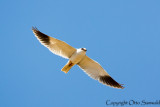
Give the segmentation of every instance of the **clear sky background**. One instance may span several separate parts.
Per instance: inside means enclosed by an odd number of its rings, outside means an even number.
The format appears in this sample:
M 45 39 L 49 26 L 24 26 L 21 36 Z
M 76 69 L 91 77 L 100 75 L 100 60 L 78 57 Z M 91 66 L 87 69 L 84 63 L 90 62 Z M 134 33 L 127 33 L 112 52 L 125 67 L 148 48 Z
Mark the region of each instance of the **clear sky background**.
M 159 92 L 160 88 L 160 0 L 118 0 L 114 1 L 108 0 L 0 0 L 0 35 L 1 39 L 0 46 L 0 107 L 106 107 L 106 101 L 127 101 L 131 100 L 140 101 L 144 100 L 149 101 L 153 101 L 160 100 L 160 96 Z M 76 48 L 87 47 L 87 55 L 101 64 L 104 69 L 118 82 L 125 85 L 125 89 L 116 89 L 103 85 L 89 77 L 77 66 L 74 66 L 67 75 L 60 70 L 66 64 L 67 60 L 53 54 L 46 48 L 40 44 L 32 32 L 32 26 L 36 26 L 40 31 L 51 36 L 64 41 Z

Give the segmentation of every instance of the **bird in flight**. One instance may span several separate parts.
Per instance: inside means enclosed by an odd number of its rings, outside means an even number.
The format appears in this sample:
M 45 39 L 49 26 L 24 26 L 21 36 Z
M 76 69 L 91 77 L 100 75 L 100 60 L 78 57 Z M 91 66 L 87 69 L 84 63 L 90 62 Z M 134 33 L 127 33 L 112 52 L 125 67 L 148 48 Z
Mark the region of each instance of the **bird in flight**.
M 101 66 L 99 63 L 93 60 L 86 55 L 87 48 L 81 48 L 77 49 L 69 45 L 63 41 L 57 39 L 49 36 L 39 31 L 36 27 L 32 27 L 32 30 L 35 35 L 40 42 L 40 43 L 46 47 L 52 52 L 55 54 L 67 59 L 69 59 L 67 63 L 61 70 L 66 73 L 68 73 L 68 72 L 73 66 L 77 64 L 79 67 L 91 77 L 96 80 L 97 80 L 103 84 L 115 88 L 123 89 L 124 87 L 113 79 Z

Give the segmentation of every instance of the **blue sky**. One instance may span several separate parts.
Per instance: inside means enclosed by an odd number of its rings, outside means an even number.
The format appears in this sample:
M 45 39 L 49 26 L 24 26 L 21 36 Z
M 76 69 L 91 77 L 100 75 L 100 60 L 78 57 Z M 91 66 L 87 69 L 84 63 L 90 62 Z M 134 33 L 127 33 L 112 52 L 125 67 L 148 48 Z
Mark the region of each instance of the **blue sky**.
M 160 13 L 160 0 L 115 0 L 117 1 L 106 0 L 28 0 L 24 1 L 20 0 L 0 0 L 0 25 L 1 23 L 0 30 L 1 39 L 0 46 L 1 51 L 0 54 L 1 58 L 0 63 L 0 107 L 80 107 L 106 107 L 106 101 L 129 101 L 131 100 L 140 101 L 144 100 L 149 101 L 153 101 L 160 100 L 159 89 L 160 91 Z M 89 77 L 77 66 L 74 66 L 67 75 L 60 70 L 66 64 L 67 60 L 53 54 L 46 48 L 40 44 L 31 31 L 32 26 L 36 26 L 41 31 L 46 34 L 64 41 L 76 48 L 87 47 L 87 55 L 100 63 L 117 82 L 124 84 L 126 88 L 122 90 L 113 88 L 103 85 Z

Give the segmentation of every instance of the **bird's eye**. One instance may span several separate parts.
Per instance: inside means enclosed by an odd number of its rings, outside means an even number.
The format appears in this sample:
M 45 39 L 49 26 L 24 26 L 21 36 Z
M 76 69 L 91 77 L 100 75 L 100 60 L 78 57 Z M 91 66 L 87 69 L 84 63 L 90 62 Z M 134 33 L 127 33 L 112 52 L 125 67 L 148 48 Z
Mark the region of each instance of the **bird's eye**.
M 84 48 L 80 48 L 84 51 L 86 50 Z
M 81 50 L 86 51 L 88 51 L 84 48 L 81 48 Z

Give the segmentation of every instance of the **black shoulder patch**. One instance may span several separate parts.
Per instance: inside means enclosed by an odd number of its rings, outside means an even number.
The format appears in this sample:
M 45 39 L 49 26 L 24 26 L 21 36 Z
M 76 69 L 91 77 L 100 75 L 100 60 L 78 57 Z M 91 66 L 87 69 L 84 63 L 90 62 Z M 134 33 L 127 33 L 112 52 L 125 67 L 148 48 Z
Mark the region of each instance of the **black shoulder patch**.
M 46 45 L 49 45 L 50 43 L 49 36 L 48 36 L 45 34 L 39 31 L 36 27 L 32 27 L 32 30 L 36 36 L 40 41 Z
M 119 88 L 123 89 L 124 87 L 120 84 L 118 83 L 113 79 L 109 76 L 101 76 L 99 79 L 100 83 L 101 81 L 102 83 L 115 88 Z

